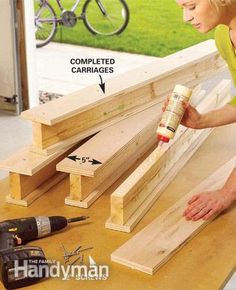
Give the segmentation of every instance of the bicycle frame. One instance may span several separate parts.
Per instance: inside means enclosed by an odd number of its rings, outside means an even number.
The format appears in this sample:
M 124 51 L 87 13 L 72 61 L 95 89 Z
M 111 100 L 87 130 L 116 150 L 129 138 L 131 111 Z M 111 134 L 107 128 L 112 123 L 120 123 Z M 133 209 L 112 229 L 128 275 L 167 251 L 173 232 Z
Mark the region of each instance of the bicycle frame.
M 97 4 L 104 16 L 106 15 L 106 13 L 105 9 L 102 4 L 100 0 L 95 0 Z M 75 11 L 78 7 L 80 2 L 82 1 L 80 0 L 76 0 L 75 4 L 74 4 L 70 10 L 71 12 L 75 12 Z M 66 11 L 65 10 L 61 3 L 61 0 L 56 0 L 57 3 L 59 8 L 61 11 L 62 12 Z M 47 2 L 47 0 L 41 0 L 42 5 L 45 2 Z
M 61 3 L 61 0 L 56 0 L 56 1 L 61 12 L 67 11 L 64 8 Z M 77 0 L 73 6 L 70 11 L 73 12 L 76 10 L 81 0 Z M 53 19 L 41 20 L 41 22 L 46 22 L 53 21 L 51 22 L 56 21 L 54 22 L 59 23 L 61 22 L 61 18 L 55 20 Z M 47 0 L 40 0 L 40 1 L 42 5 L 43 8 L 43 5 L 47 3 Z M 40 11 L 41 10 L 37 11 L 40 12 Z
M 105 9 L 101 1 L 99 0 L 95 0 L 96 4 L 97 2 L 98 7 L 103 15 L 106 16 L 107 14 Z M 79 4 L 82 1 L 80 0 L 76 0 L 75 4 L 72 7 L 70 11 L 73 12 L 77 9 Z M 67 10 L 62 6 L 61 1 L 62 0 L 56 0 L 57 3 L 59 8 L 62 13 Z M 57 23 L 61 23 L 61 18 L 57 18 L 56 20 L 53 19 L 41 20 L 41 22 L 49 22 L 49 20 L 54 21 Z M 42 6 L 47 3 L 47 0 L 40 0 Z M 79 19 L 83 19 L 84 15 L 82 14 L 77 18 Z
M 70 11 L 73 12 L 77 9 L 78 6 L 81 1 L 82 0 L 76 0 L 75 4 L 73 6 Z M 65 10 L 61 3 L 61 0 L 56 0 L 57 3 L 59 8 L 60 8 L 61 12 L 64 12 Z

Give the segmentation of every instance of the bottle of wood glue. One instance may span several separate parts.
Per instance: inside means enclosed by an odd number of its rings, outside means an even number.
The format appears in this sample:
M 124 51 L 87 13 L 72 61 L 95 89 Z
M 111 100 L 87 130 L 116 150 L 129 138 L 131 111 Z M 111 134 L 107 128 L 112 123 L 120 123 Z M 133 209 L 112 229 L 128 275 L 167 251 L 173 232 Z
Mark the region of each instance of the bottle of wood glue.
M 185 111 L 183 104 L 183 101 L 188 102 L 192 94 L 192 90 L 184 86 L 180 85 L 176 85 L 171 95 L 167 106 L 166 109 L 163 114 L 160 122 L 156 132 L 157 132 L 157 137 L 159 141 L 161 141 L 165 143 L 169 142 L 170 139 L 174 138 L 175 133 L 180 123 Z

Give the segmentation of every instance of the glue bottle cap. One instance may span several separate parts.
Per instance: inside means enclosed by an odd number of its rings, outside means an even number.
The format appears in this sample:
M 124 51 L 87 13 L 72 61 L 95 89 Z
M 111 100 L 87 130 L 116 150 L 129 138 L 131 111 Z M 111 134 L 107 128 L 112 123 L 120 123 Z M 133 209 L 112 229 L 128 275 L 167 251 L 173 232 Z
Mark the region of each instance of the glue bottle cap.
M 170 139 L 169 138 L 159 134 L 157 136 L 158 140 L 162 141 L 166 143 L 168 143 Z
M 174 92 L 185 96 L 185 97 L 189 99 L 191 97 L 192 91 L 192 90 L 184 86 L 180 85 L 176 85 L 174 89 Z

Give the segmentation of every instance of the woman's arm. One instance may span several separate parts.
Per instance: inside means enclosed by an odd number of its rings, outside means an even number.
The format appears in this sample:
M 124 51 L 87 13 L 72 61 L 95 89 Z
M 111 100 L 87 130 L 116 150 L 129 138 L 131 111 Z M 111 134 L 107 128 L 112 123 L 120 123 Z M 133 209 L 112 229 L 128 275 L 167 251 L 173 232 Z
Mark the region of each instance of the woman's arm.
M 229 104 L 226 104 L 226 105 L 220 108 L 206 113 L 201 115 L 201 118 L 198 125 L 201 129 L 202 128 L 216 127 L 229 124 L 236 122 L 236 106 L 233 106 Z
M 236 106 L 230 105 L 232 104 L 227 104 L 224 106 L 218 109 L 210 111 L 206 113 L 201 114 L 193 107 L 189 104 L 185 103 L 186 111 L 181 122 L 181 124 L 187 127 L 188 127 L 196 129 L 201 129 L 205 128 L 216 127 L 229 124 L 236 122 Z

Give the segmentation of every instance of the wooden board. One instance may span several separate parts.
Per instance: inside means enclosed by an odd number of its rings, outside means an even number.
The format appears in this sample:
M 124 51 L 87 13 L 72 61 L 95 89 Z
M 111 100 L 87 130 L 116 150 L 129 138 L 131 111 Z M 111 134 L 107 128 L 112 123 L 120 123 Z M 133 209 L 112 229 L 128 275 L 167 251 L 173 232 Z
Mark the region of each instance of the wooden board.
M 29 147 L 24 147 L 26 148 L 21 149 L 4 160 L 0 162 L 0 168 L 7 171 L 14 172 L 20 174 L 27 175 L 31 176 L 36 173 L 51 162 L 62 153 L 60 152 L 47 157 L 37 154 L 30 152 Z
M 107 181 L 115 172 L 114 176 L 117 179 L 129 168 L 133 166 L 134 163 L 138 160 L 150 149 L 154 147 L 156 143 L 155 132 L 155 127 L 154 130 L 149 132 L 153 133 L 150 139 L 145 139 L 146 142 L 143 145 L 142 142 L 138 140 L 136 144 L 136 148 L 132 151 L 126 150 L 128 151 L 124 152 L 124 157 L 119 156 L 111 162 L 105 167 L 104 166 L 104 171 L 102 171 L 94 177 L 90 177 L 78 175 L 70 174 L 70 176 L 75 180 L 71 180 L 71 187 L 75 184 L 79 185 L 80 189 L 76 190 L 71 188 L 71 193 L 75 196 L 81 200 L 88 196 L 88 195 L 102 183 L 105 181 L 108 183 Z
M 27 207 L 33 203 L 33 202 L 44 194 L 53 187 L 64 179 L 67 175 L 66 173 L 55 173 L 52 177 L 43 182 L 35 189 L 27 195 L 25 195 L 25 197 L 19 199 L 14 197 L 12 194 L 7 195 L 6 198 L 6 202 L 8 203 L 22 206 Z
M 136 165 L 131 168 L 136 168 L 143 160 L 143 156 L 144 152 L 149 152 L 144 155 L 145 157 L 157 146 L 150 147 L 151 146 L 148 142 L 146 144 L 129 157 L 129 162 L 123 162 L 121 166 L 117 170 L 111 171 L 109 176 L 106 179 L 102 173 L 95 177 L 73 176 L 75 179 L 70 181 L 70 196 L 66 197 L 65 204 L 78 207 L 87 208 L 93 204 L 107 189 L 127 171 L 129 170 L 131 165 L 136 161 Z M 148 151 L 147 150 L 148 146 L 151 149 Z M 89 191 L 85 191 L 89 189 Z
M 1 161 L 0 164 L 0 169 L 20 174 L 32 176 L 59 157 L 58 162 L 63 159 L 63 158 L 72 152 L 78 147 L 88 140 L 89 139 L 86 139 L 82 141 L 66 148 L 66 149 L 60 151 L 49 156 L 44 156 L 31 152 L 28 146 L 19 150 L 15 153 L 10 156 L 6 159 Z M 61 155 L 61 159 L 60 158 Z
M 212 58 L 218 60 L 215 64 L 215 69 L 224 66 L 220 59 L 218 59 L 218 54 L 213 40 L 208 40 L 208 41 L 198 44 L 167 57 L 162 62 L 158 61 L 126 73 L 106 81 L 106 93 L 105 99 L 98 85 L 93 85 L 77 92 L 51 102 L 23 112 L 22 117 L 29 120 L 51 126 L 87 110 L 94 107 L 95 103 L 100 104 L 105 103 L 108 99 L 112 99 L 114 96 L 126 94 L 135 90 L 133 89 L 139 89 L 150 83 L 162 78 L 166 78 L 170 73 L 174 73 L 182 69 L 192 65 L 198 65 L 201 61 Z
M 204 228 L 209 222 L 201 220 L 197 221 L 186 221 L 185 217 L 183 217 L 183 213 L 188 201 L 195 194 L 203 191 L 221 188 L 236 165 L 236 158 L 233 159 L 204 181 L 194 189 L 194 190 L 187 194 L 175 204 L 162 214 L 146 227 L 117 250 L 111 254 L 111 260 L 149 274 L 153 274 L 192 238 Z
M 176 82 L 184 84 L 191 87 L 219 72 L 224 65 L 216 51 L 212 41 L 207 43 L 195 46 L 194 48 L 189 48 L 173 56 L 166 58 L 161 64 L 165 63 L 164 67 L 153 64 L 135 71 L 132 74 L 132 78 L 125 75 L 126 82 L 122 82 L 123 77 L 119 76 L 117 79 L 111 80 L 110 89 L 114 88 L 110 93 L 107 89 L 108 96 L 101 98 L 100 94 L 95 102 L 96 97 L 88 98 L 88 95 L 96 95 L 97 87 L 90 87 L 77 94 L 56 100 L 54 104 L 49 103 L 29 111 L 23 112 L 23 116 L 33 121 L 34 134 L 33 135 L 33 150 L 42 154 L 49 154 L 65 145 L 85 137 L 127 116 L 138 112 L 155 103 L 160 103 L 167 93 L 171 92 Z M 127 88 L 121 89 L 121 83 Z M 94 101 L 85 101 L 89 99 Z M 198 60 L 195 59 L 197 54 Z M 115 88 L 119 89 L 117 92 Z
M 156 140 L 156 135 L 155 133 L 157 125 L 161 115 L 161 105 L 154 105 L 154 106 L 126 119 L 119 122 L 101 131 L 79 148 L 71 153 L 70 156 L 77 156 L 78 158 L 87 157 L 91 160 L 94 159 L 99 161 L 102 163 L 94 165 L 90 162 L 82 163 L 81 159 L 76 162 L 67 158 L 58 163 L 56 170 L 76 175 L 80 175 L 93 177 L 106 170 L 106 167 L 113 163 L 116 158 L 120 156 L 123 162 L 125 157 L 128 160 L 130 154 L 136 150 L 139 146 L 143 146 L 145 141 L 151 138 L 153 145 Z M 122 158 L 126 151 L 130 151 L 128 155 Z M 117 164 L 121 166 L 121 163 Z
M 65 156 L 65 152 L 64 155 L 58 157 L 50 163 L 38 171 L 38 172 L 31 176 L 24 175 L 12 172 L 10 172 L 9 179 L 10 196 L 5 201 L 26 206 L 30 204 L 39 197 L 47 191 L 50 187 L 55 185 L 57 180 L 58 183 L 68 174 L 60 174 L 56 173 L 56 164 Z
M 60 156 L 38 171 L 38 172 L 31 176 L 20 174 L 14 172 L 10 172 L 9 179 L 10 188 L 10 192 L 13 198 L 18 199 L 22 199 L 35 190 L 44 182 L 48 180 L 53 176 L 55 175 L 56 171 L 56 165 L 65 155 L 65 154 L 62 156 Z
M 168 172 L 187 150 L 189 146 L 199 138 L 200 144 L 205 138 L 201 138 L 201 130 L 188 129 L 180 126 L 172 143 L 166 144 L 162 149 L 158 148 L 152 152 L 152 153 L 114 192 L 111 196 L 111 218 L 106 222 L 106 227 L 119 230 L 122 228 L 131 230 L 131 227 L 129 219 L 131 219 L 134 226 L 137 222 L 132 219 L 132 215 L 136 212 L 148 196 L 161 181 Z M 205 101 L 200 104 L 198 108 L 199 111 L 209 110 L 225 103 L 229 100 L 230 81 L 222 81 L 208 96 Z M 160 192 L 156 192 L 156 199 L 160 194 Z M 206 132 L 206 136 L 211 131 L 207 130 Z M 197 141 L 196 146 L 200 145 Z M 190 152 L 189 159 L 191 156 L 191 150 Z M 151 200 L 154 200 L 152 196 Z M 140 217 L 139 213 L 137 217 Z

